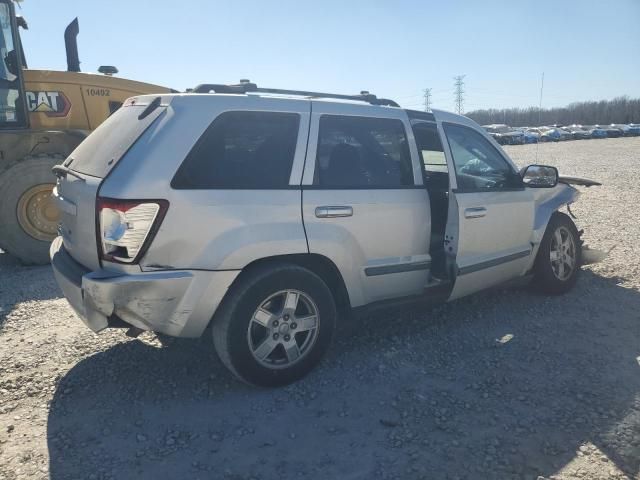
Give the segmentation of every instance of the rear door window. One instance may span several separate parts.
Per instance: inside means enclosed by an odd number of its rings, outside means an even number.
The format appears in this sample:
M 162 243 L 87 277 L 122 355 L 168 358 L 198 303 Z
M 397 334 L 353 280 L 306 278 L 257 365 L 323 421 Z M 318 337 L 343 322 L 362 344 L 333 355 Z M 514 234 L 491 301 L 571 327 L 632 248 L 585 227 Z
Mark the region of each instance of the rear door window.
M 234 111 L 220 114 L 208 128 L 187 156 L 175 176 L 171 184 L 174 189 L 274 189 L 288 187 L 296 147 L 300 118 L 296 113 Z
M 398 188 L 414 185 L 412 166 L 404 124 L 401 120 L 350 116 L 323 115 L 320 119 L 319 135 L 314 184 L 329 188 Z

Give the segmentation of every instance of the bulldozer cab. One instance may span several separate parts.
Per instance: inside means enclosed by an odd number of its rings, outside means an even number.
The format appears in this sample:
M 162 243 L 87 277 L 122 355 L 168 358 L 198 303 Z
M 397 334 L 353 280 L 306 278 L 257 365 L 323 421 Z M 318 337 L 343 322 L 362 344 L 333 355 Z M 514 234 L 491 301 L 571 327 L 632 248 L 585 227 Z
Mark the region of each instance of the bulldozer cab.
M 27 117 L 25 113 L 24 96 L 24 89 L 22 75 L 22 67 L 23 63 L 14 8 L 11 0 L 0 0 L 0 128 L 17 128 L 26 126 Z

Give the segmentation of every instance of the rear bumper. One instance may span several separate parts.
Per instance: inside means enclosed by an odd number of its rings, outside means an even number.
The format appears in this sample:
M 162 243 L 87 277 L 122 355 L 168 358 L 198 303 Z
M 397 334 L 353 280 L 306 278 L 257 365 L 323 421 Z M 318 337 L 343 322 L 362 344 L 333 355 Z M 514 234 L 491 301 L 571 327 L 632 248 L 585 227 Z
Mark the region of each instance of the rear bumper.
M 197 337 L 201 335 L 228 289 L 239 271 L 221 271 L 167 270 L 126 274 L 101 270 L 90 271 L 73 259 L 63 246 L 62 239 L 58 236 L 51 245 L 50 255 L 55 278 L 63 293 L 76 313 L 91 330 L 98 332 L 109 327 L 114 320 L 121 320 L 135 327 L 180 337 Z

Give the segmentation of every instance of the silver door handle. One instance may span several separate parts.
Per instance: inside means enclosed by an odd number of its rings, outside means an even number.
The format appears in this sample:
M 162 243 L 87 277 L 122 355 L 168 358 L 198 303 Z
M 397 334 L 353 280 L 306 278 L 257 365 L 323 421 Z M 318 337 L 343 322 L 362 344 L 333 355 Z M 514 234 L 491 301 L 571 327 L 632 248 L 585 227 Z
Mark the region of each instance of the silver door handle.
M 485 207 L 474 207 L 470 208 L 466 208 L 464 214 L 465 214 L 465 218 L 478 218 L 483 217 L 485 216 L 487 211 Z
M 349 217 L 353 215 L 353 208 L 350 206 L 320 206 L 315 209 L 315 217 L 320 218 Z

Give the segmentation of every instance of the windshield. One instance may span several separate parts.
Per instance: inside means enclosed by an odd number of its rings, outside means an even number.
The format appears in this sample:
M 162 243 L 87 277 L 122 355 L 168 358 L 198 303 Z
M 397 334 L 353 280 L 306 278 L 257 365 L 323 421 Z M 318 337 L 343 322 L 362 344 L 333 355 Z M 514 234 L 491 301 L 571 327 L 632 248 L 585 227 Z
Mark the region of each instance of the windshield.
M 12 21 L 11 10 L 8 3 L 2 2 L 0 4 L 0 76 L 0 122 L 6 125 L 15 126 L 23 122 L 23 117 L 19 99 L 18 58 L 14 43 L 14 37 L 12 28 L 13 24 Z

